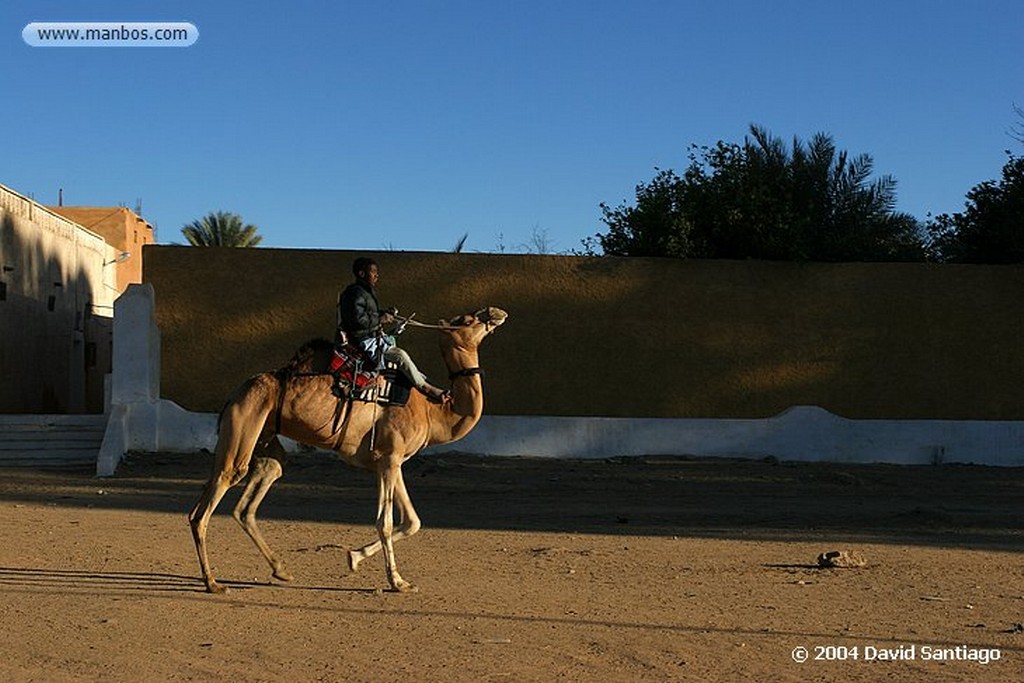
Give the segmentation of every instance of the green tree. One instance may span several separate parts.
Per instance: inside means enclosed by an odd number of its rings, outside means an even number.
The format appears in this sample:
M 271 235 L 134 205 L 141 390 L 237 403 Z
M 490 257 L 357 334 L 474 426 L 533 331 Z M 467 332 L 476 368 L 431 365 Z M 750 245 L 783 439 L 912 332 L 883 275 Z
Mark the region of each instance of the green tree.
M 791 150 L 761 127 L 753 126 L 742 144 L 719 142 L 712 147 L 691 146 L 689 167 L 680 175 L 671 170 L 659 170 L 652 181 L 637 185 L 635 205 L 600 206 L 608 232 L 594 237 L 605 254 L 706 258 L 839 261 L 894 260 L 920 260 L 925 258 L 920 226 L 912 216 L 895 211 L 895 180 L 889 175 L 870 181 L 873 163 L 868 154 L 850 158 L 847 153 L 838 151 L 830 135 L 817 134 L 806 144 L 794 137 Z
M 1017 157 L 1009 153 L 1009 158 L 1002 170 L 1002 178 L 998 181 L 985 181 L 967 192 L 964 212 L 936 216 L 927 226 L 931 236 L 930 251 L 935 260 L 954 263 L 982 263 L 1003 264 L 1024 262 L 1024 157 Z
M 219 211 L 210 214 L 183 227 L 182 232 L 190 245 L 209 247 L 217 246 L 232 247 L 255 247 L 262 241 L 262 237 L 257 234 L 257 227 L 250 224 L 245 224 L 240 215 L 232 213 Z

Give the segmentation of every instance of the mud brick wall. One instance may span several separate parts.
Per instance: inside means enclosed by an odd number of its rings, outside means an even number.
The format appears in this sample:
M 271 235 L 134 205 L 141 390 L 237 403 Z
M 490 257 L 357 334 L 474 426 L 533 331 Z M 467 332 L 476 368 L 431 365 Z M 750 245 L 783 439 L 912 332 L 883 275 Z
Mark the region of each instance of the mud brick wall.
M 816 405 L 848 418 L 1024 420 L 1024 267 L 914 264 L 833 264 L 398 252 L 368 253 L 381 264 L 380 300 L 427 322 L 492 305 L 507 309 L 511 319 L 482 346 L 487 413 L 513 415 L 761 418 L 797 405 Z M 148 245 L 144 251 L 144 279 L 155 287 L 158 324 L 162 334 L 162 395 L 193 411 L 218 411 L 232 388 L 252 373 L 282 365 L 307 338 L 332 335 L 337 292 L 351 281 L 350 262 L 363 252 L 274 249 L 219 249 Z M 400 340 L 427 373 L 442 382 L 446 376 L 434 331 L 409 329 Z

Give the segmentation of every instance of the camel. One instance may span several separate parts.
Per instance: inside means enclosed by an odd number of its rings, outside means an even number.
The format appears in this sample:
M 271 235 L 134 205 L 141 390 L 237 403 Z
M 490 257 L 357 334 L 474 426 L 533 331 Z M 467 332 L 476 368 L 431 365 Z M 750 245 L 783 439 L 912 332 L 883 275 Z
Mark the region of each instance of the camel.
M 414 389 L 405 406 L 383 406 L 368 402 L 352 401 L 340 405 L 345 411 L 343 419 L 338 420 L 339 401 L 332 393 L 333 377 L 316 369 L 324 367 L 330 344 L 306 345 L 287 367 L 275 372 L 266 372 L 251 377 L 231 395 L 220 416 L 213 472 L 188 517 L 207 592 L 222 593 L 227 589 L 214 578 L 208 562 L 206 536 L 210 518 L 225 493 L 252 473 L 232 514 L 268 562 L 276 579 L 287 582 L 292 578 L 264 540 L 256 523 L 256 511 L 274 482 L 283 474 L 284 450 L 277 438 L 277 433 L 311 446 L 333 451 L 347 464 L 375 472 L 378 484 L 377 539 L 348 553 L 348 567 L 354 572 L 363 561 L 383 550 L 386 576 L 391 590 L 398 592 L 415 591 L 415 586 L 402 578 L 396 565 L 394 543 L 417 533 L 422 525 L 403 482 L 402 464 L 426 446 L 451 442 L 466 436 L 480 420 L 484 398 L 477 350 L 482 341 L 508 318 L 506 311 L 490 307 L 439 323 L 441 352 L 452 382 L 450 400 L 435 405 Z M 401 524 L 395 529 L 393 513 L 396 503 Z

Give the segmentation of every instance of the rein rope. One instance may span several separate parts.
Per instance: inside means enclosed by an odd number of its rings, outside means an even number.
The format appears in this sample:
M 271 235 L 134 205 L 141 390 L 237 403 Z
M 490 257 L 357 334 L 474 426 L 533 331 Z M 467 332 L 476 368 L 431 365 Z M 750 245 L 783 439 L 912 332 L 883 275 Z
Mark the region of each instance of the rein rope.
M 453 330 L 464 329 L 460 326 L 456 326 L 445 324 L 431 324 L 423 323 L 413 319 L 416 314 L 414 313 L 407 317 L 395 315 L 394 317 L 399 320 L 402 327 L 409 325 L 420 328 L 444 330 Z M 449 380 L 453 380 L 460 377 L 480 376 L 482 378 L 485 374 L 482 368 L 478 367 L 471 367 L 456 371 L 450 372 L 448 376 Z M 490 323 L 484 323 L 489 327 Z
M 410 325 L 421 328 L 444 330 L 452 330 L 463 329 L 459 326 L 430 324 L 420 322 L 409 317 L 410 318 L 404 318 L 396 316 L 397 319 L 401 320 L 403 325 Z

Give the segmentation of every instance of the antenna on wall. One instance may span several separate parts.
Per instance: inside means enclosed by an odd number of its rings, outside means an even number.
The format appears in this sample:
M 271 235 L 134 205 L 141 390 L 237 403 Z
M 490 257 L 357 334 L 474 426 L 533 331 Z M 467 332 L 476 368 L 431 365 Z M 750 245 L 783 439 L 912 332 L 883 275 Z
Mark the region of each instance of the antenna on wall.
M 58 197 L 58 206 L 61 207 L 63 206 L 63 188 L 59 188 Z
M 142 208 L 143 206 L 141 197 L 136 199 L 135 212 L 140 218 L 142 215 Z

